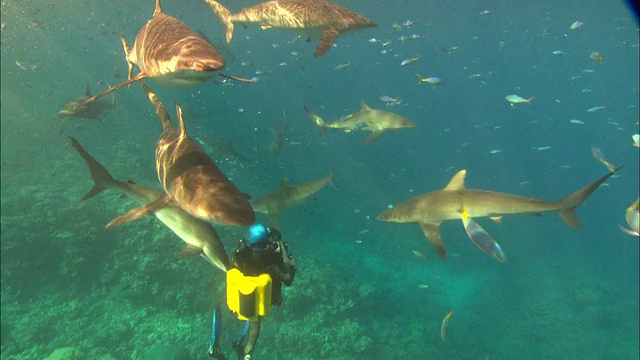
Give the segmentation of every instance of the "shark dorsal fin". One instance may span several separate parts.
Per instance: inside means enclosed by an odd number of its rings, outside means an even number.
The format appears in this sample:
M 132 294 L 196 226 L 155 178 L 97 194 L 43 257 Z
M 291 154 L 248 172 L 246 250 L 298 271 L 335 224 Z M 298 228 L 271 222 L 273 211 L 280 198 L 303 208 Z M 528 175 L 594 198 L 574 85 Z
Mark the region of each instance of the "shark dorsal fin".
M 162 13 L 162 9 L 160 4 L 160 0 L 156 0 L 156 6 L 154 11 L 153 16 L 157 16 L 155 15 Z
M 288 178 L 286 177 L 284 177 L 281 182 L 281 189 L 287 189 L 289 186 Z
M 85 95 L 87 97 L 92 97 L 92 95 L 89 85 L 89 83 L 86 84 Z
M 180 138 L 182 139 L 186 138 L 186 133 L 183 116 L 180 104 L 176 105 L 176 106 L 178 117 L 179 124 Z
M 361 100 L 361 111 L 370 110 L 372 109 L 363 101 L 365 100 Z
M 466 170 L 460 170 L 459 172 L 455 174 L 448 184 L 443 190 L 448 191 L 452 191 L 461 190 L 465 189 L 464 183 L 466 174 Z

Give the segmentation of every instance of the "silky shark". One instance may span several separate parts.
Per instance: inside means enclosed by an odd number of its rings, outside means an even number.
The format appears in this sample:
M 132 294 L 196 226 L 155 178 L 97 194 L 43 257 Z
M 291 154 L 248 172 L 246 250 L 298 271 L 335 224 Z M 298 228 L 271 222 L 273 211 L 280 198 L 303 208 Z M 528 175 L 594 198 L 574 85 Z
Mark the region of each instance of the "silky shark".
M 321 136 L 327 128 L 337 129 L 341 129 L 346 132 L 357 131 L 368 131 L 373 133 L 365 140 L 364 145 L 367 145 L 376 139 L 386 131 L 395 129 L 408 128 L 412 128 L 416 126 L 414 122 L 399 115 L 389 112 L 380 110 L 372 109 L 363 101 L 361 101 L 361 110 L 348 116 L 346 119 L 333 122 L 327 123 L 320 117 L 309 110 L 305 104 L 305 109 L 313 121 L 320 129 Z
M 255 222 L 255 214 L 248 200 L 249 196 L 239 191 L 237 187 L 223 174 L 212 159 L 192 140 L 187 136 L 182 115 L 181 107 L 177 105 L 179 128 L 174 128 L 172 124 L 167 111 L 155 94 L 142 82 L 138 82 L 147 94 L 161 122 L 163 129 L 157 144 L 155 153 L 156 161 L 156 168 L 159 180 L 166 192 L 165 196 L 141 207 L 133 209 L 109 223 L 107 227 L 116 226 L 152 213 L 168 205 L 176 205 L 192 215 L 204 220 L 228 225 L 249 226 Z
M 89 85 L 87 83 L 84 95 L 68 103 L 58 112 L 55 115 L 59 117 L 75 117 L 93 119 L 100 119 L 101 114 L 104 112 L 115 108 L 115 98 L 110 104 L 109 102 L 97 101 L 81 106 L 86 100 L 92 97 L 92 94 Z
M 315 57 L 320 57 L 327 52 L 340 34 L 346 31 L 361 28 L 377 26 L 374 22 L 359 14 L 345 7 L 326 0 L 274 0 L 261 3 L 252 7 L 243 9 L 238 14 L 233 14 L 216 0 L 204 0 L 212 9 L 226 27 L 226 39 L 229 43 L 232 38 L 235 24 L 259 23 L 263 29 L 275 28 L 300 30 L 314 38 L 321 38 L 315 52 Z
M 230 266 L 230 262 L 223 245 L 215 229 L 207 222 L 199 219 L 189 214 L 177 206 L 168 206 L 155 212 L 154 215 L 185 242 L 186 246 L 176 257 L 180 258 L 200 254 L 210 263 L 225 272 Z M 142 204 L 150 203 L 164 197 L 165 192 L 149 188 L 130 182 L 125 182 L 114 179 L 106 169 L 86 151 L 76 139 L 70 137 L 73 146 L 83 158 L 94 182 L 94 187 L 81 199 L 84 201 L 109 188 L 117 190 L 132 199 Z
M 84 105 L 134 82 L 148 78 L 167 86 L 176 87 L 187 87 L 203 83 L 216 74 L 236 80 L 247 82 L 254 82 L 256 81 L 219 73 L 225 65 L 225 60 L 218 52 L 214 46 L 200 36 L 188 26 L 179 20 L 162 12 L 160 0 L 156 0 L 155 10 L 152 17 L 141 29 L 135 39 L 134 45 L 131 49 L 121 33 L 120 37 L 128 66 L 128 80 L 88 99 L 80 105 Z M 138 65 L 140 73 L 133 77 L 133 65 Z
M 402 223 L 418 223 L 422 229 L 425 236 L 441 257 L 446 259 L 447 255 L 440 233 L 439 226 L 441 222 L 451 220 L 466 220 L 470 218 L 499 217 L 503 215 L 530 214 L 537 214 L 556 211 L 564 222 L 575 229 L 580 229 L 581 225 L 575 213 L 575 209 L 584 203 L 591 194 L 605 181 L 621 168 L 619 167 L 579 190 L 559 201 L 545 201 L 533 198 L 527 198 L 514 195 L 483 190 L 466 189 L 464 182 L 466 174 L 466 170 L 459 171 L 444 189 L 416 196 L 379 214 L 377 220 Z M 472 238 L 481 249 L 485 250 L 476 240 Z
M 276 191 L 256 200 L 253 204 L 254 211 L 267 215 L 271 226 L 278 227 L 277 214 L 280 212 L 300 204 L 317 192 L 329 182 L 334 176 L 332 168 L 329 175 L 325 177 L 303 184 L 294 187 L 290 186 L 286 177 L 282 180 L 280 188 Z

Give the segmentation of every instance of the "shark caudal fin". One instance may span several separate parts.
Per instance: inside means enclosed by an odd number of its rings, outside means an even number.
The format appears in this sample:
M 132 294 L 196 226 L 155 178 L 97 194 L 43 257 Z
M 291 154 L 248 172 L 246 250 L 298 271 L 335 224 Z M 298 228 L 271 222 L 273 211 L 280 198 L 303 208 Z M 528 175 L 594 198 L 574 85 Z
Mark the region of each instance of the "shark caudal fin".
M 94 183 L 93 187 L 80 201 L 84 201 L 96 195 L 106 189 L 112 184 L 116 182 L 104 166 L 103 166 L 89 154 L 75 138 L 69 137 L 73 146 L 83 158 L 89 170 Z
M 226 40 L 228 44 L 231 40 L 233 35 L 234 27 L 234 23 L 230 20 L 232 13 L 228 9 L 216 1 L 214 0 L 205 0 L 205 1 L 217 15 L 224 25 L 226 29 Z
M 304 106 L 305 110 L 310 117 L 313 122 L 320 128 L 320 135 L 322 136 L 326 130 L 325 123 L 323 119 L 317 115 L 311 112 L 306 105 Z
M 571 227 L 575 229 L 581 229 L 581 225 L 575 213 L 575 209 L 583 204 L 596 189 L 624 166 L 622 165 L 583 188 L 571 194 L 565 198 L 559 201 L 560 207 L 558 211 L 560 218 Z

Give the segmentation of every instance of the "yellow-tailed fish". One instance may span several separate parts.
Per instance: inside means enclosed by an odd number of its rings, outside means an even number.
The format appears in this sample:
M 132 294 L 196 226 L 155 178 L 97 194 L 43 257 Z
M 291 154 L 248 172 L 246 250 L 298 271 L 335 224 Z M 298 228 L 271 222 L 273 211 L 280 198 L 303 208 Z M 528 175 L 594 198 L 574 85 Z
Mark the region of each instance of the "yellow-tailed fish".
M 418 84 L 425 83 L 436 86 L 437 85 L 443 84 L 443 82 L 442 78 L 436 76 L 426 77 L 428 78 L 424 78 L 419 74 L 415 74 L 419 77 L 419 81 Z
M 514 104 L 527 103 L 531 104 L 531 103 L 534 98 L 535 97 L 531 97 L 527 99 L 522 97 L 518 95 L 512 94 L 513 95 L 508 95 L 504 98 L 513 106 Z
M 640 147 L 640 134 L 635 134 L 631 136 L 634 142 L 633 146 L 638 147 Z
M 609 170 L 610 171 L 614 171 L 616 168 L 616 166 L 607 161 L 602 152 L 599 148 L 592 146 L 591 151 L 595 159 L 597 160 L 606 166 Z
M 619 226 L 621 230 L 628 234 L 636 237 L 640 236 L 640 222 L 639 199 L 638 199 L 627 209 L 625 217 L 626 221 L 630 228 L 631 229 L 624 228 L 623 226 Z
M 592 50 L 591 50 L 589 55 L 591 60 L 595 62 L 598 62 L 603 63 L 604 61 L 604 56 L 600 53 L 596 51 Z
M 463 206 L 461 215 L 464 227 L 469 237 L 480 249 L 500 262 L 505 263 L 506 261 L 506 257 L 499 244 L 478 224 L 471 218 Z
M 440 336 L 441 334 L 441 339 L 444 341 L 448 331 L 448 325 L 449 321 L 452 316 L 454 312 L 452 311 L 446 315 L 442 321 L 441 326 L 441 331 Z
M 419 56 L 412 58 L 403 60 L 400 65 L 403 66 L 405 66 L 413 63 L 419 60 L 420 60 L 420 56 Z
M 575 30 L 581 28 L 584 24 L 583 22 L 579 21 L 575 21 L 575 22 L 571 24 L 570 28 L 571 30 Z

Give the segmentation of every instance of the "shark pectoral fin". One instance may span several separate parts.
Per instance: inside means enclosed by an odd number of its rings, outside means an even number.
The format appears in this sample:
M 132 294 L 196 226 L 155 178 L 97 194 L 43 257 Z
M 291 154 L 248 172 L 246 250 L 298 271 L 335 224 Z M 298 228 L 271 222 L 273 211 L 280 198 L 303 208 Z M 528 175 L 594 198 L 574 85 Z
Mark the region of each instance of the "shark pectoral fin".
M 323 31 L 321 39 L 316 49 L 315 53 L 315 57 L 317 58 L 322 56 L 328 51 L 335 41 L 340 32 L 335 29 L 328 29 Z
M 249 79 L 235 76 L 226 74 L 220 72 L 219 75 L 226 78 L 233 80 L 240 81 L 240 82 L 253 83 L 257 82 L 257 80 L 253 79 Z
M 132 78 L 133 70 L 133 63 L 129 60 L 129 56 L 130 48 L 128 44 L 124 38 L 123 34 L 120 32 L 119 34 L 124 51 L 125 55 L 125 60 L 127 61 L 128 67 L 128 75 L 127 79 L 129 80 Z M 129 83 L 128 89 L 130 89 L 130 85 Z
M 164 196 L 156 200 L 143 206 L 135 208 L 130 210 L 126 213 L 122 215 L 117 217 L 109 222 L 105 227 L 106 228 L 116 227 L 125 223 L 133 221 L 145 216 L 150 215 L 161 209 L 167 205 L 169 201 L 169 196 Z
M 271 213 L 267 215 L 270 226 L 277 228 L 279 228 L 278 220 L 277 217 L 277 213 Z
M 384 133 L 384 130 L 380 131 L 375 131 L 365 140 L 364 145 L 365 146 L 369 144 L 375 140 L 381 135 Z
M 176 256 L 177 259 L 180 259 L 192 256 L 197 255 L 203 252 L 203 249 L 199 247 L 192 245 L 188 245 L 180 251 Z
M 558 213 L 561 219 L 567 224 L 573 228 L 578 230 L 582 228 L 582 227 L 577 217 L 575 212 L 575 208 L 573 208 L 569 209 L 559 210 Z
M 447 257 L 447 253 L 442 240 L 439 228 L 440 223 L 434 222 L 424 222 L 419 224 L 425 236 L 441 258 L 446 259 Z
M 126 81 L 112 87 L 99 94 L 92 97 L 77 105 L 75 109 L 77 109 L 90 103 L 121 88 L 126 86 L 132 83 L 143 79 L 147 77 L 147 75 L 141 72 L 141 73 Z
M 468 214 L 463 209 L 462 222 L 463 220 L 463 225 L 469 237 L 481 250 L 502 263 L 506 262 L 506 257 L 499 244 L 478 224 L 472 219 L 468 217 Z

